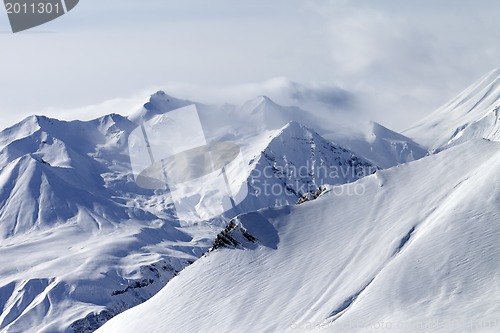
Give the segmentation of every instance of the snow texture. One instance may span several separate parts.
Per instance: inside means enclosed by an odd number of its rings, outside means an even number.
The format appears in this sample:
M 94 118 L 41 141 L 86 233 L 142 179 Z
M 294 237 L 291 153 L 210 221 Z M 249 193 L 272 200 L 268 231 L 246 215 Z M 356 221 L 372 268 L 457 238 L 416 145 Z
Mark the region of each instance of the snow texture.
M 231 186 L 248 185 L 249 194 L 234 210 L 210 220 L 188 225 L 178 218 L 168 188 L 152 190 L 136 186 L 129 159 L 128 136 L 141 122 L 156 119 L 173 110 L 193 104 L 158 92 L 129 118 L 114 113 L 91 121 L 62 121 L 34 115 L 0 133 L 0 333 L 35 332 L 95 332 L 142 332 L 285 332 L 304 331 L 339 332 L 373 332 L 382 329 L 404 332 L 497 332 L 500 325 L 500 273 L 498 263 L 500 259 L 500 183 L 499 70 L 489 74 L 402 135 L 373 122 L 366 129 L 346 135 L 334 123 L 316 119 L 312 113 L 293 106 L 281 106 L 262 95 L 240 106 L 196 104 L 207 142 L 231 141 L 240 146 L 245 166 L 226 170 Z

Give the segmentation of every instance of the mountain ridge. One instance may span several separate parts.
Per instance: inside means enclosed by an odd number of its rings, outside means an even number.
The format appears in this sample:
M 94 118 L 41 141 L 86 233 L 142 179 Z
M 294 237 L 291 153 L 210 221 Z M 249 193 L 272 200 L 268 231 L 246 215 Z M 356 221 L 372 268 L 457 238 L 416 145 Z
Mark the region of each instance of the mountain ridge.
M 317 331 L 336 332 L 346 329 L 350 332 L 366 332 L 374 330 L 382 321 L 398 332 L 420 332 L 423 324 L 428 332 L 453 333 L 458 328 L 450 321 L 457 317 L 479 323 L 491 322 L 498 311 L 498 267 L 494 267 L 500 256 L 496 243 L 499 227 L 492 219 L 499 216 L 499 183 L 491 180 L 499 163 L 500 143 L 475 140 L 402 166 L 380 171 L 357 182 L 334 187 L 317 199 L 298 206 L 265 209 L 239 216 L 234 222 L 241 232 L 229 231 L 229 235 L 244 246 L 218 247 L 182 272 L 150 300 L 112 319 L 96 332 L 134 332 L 140 328 L 149 332 L 180 331 L 213 331 L 214 324 L 221 331 L 240 331 L 251 327 L 257 331 L 293 332 L 299 328 Z M 477 332 L 494 332 L 496 328 L 488 325 L 473 330 Z M 352 196 L 356 187 L 364 186 L 365 192 Z M 449 161 L 460 163 L 461 167 L 448 169 Z M 416 199 L 418 204 L 412 206 L 409 202 Z M 486 204 L 479 193 L 487 196 Z M 438 319 L 442 324 L 431 326 Z
M 413 310 L 424 320 L 435 319 L 422 303 L 457 316 L 496 310 L 485 295 L 498 296 L 486 283 L 473 283 L 472 277 L 496 284 L 494 268 L 487 265 L 498 258 L 493 246 L 496 225 L 489 222 L 498 216 L 497 143 L 476 139 L 492 126 L 491 137 L 495 139 L 498 113 L 495 109 L 463 128 L 456 142 L 430 154 L 415 141 L 372 122 L 367 131 L 351 139 L 352 147 L 322 128 L 316 132 L 317 121 L 304 109 L 281 106 L 263 95 L 239 106 L 213 106 L 196 103 L 207 143 L 230 141 L 240 146 L 245 166 L 226 170 L 229 182 L 248 186 L 250 195 L 231 213 L 189 225 L 178 219 L 169 189 L 147 190 L 136 185 L 128 156 L 127 136 L 139 125 L 192 102 L 157 92 L 135 113 L 126 117 L 114 113 L 89 121 L 62 121 L 34 115 L 0 133 L 0 331 L 11 332 L 34 330 L 42 332 L 92 332 L 114 316 L 153 297 L 152 301 L 112 320 L 100 330 L 121 330 L 119 323 L 168 292 L 185 296 L 163 301 L 152 310 L 128 321 L 133 325 L 153 331 L 169 324 L 183 331 L 213 331 L 213 321 L 206 327 L 203 318 L 215 318 L 221 329 L 248 328 L 285 331 L 311 322 L 334 330 L 350 320 L 361 320 L 373 311 L 383 318 L 406 320 L 412 312 L 391 312 L 376 300 L 387 300 L 384 305 Z M 445 290 L 459 306 L 466 300 L 481 299 L 461 308 L 432 298 Z M 482 107 L 496 99 L 487 90 L 472 113 L 483 113 Z M 171 310 L 160 324 L 150 320 L 153 312 Z M 473 97 L 489 86 L 485 80 L 469 91 Z M 230 242 L 234 238 L 236 247 L 215 246 L 215 241 Z M 459 274 L 456 281 L 447 277 L 446 270 Z M 218 298 L 220 294 L 229 297 L 232 307 Z M 428 277 L 433 267 L 441 267 L 434 276 Z M 406 293 L 405 285 L 411 290 L 408 298 L 397 297 Z M 428 264 L 418 264 L 423 252 Z M 448 249 L 447 255 L 437 258 L 435 254 Z M 469 267 L 469 275 L 461 273 L 460 267 Z M 473 261 L 468 261 L 466 250 L 473 254 Z M 201 304 L 194 296 L 208 299 Z M 212 287 L 226 283 L 221 290 Z M 291 284 L 279 279 L 290 278 Z M 461 288 L 462 281 L 470 288 Z
M 111 317 L 149 298 L 157 292 L 176 274 L 198 258 L 209 249 L 218 232 L 225 226 L 226 218 L 222 217 L 183 227 L 177 217 L 168 191 L 140 189 L 135 183 L 128 158 L 127 135 L 138 126 L 128 118 L 117 114 L 111 114 L 89 121 L 62 121 L 41 116 L 32 116 L 0 133 L 0 235 L 2 241 L 0 251 L 0 289 L 2 312 L 0 316 L 0 330 L 10 332 L 33 330 L 44 331 L 84 332 L 93 331 Z M 245 172 L 239 172 L 240 181 L 246 183 L 260 160 L 263 168 L 283 167 L 286 172 L 286 158 L 298 165 L 312 165 L 315 157 L 329 165 L 335 163 L 359 164 L 359 171 L 373 165 L 351 152 L 330 143 L 314 131 L 292 122 L 277 130 L 266 131 L 248 141 L 248 136 L 239 139 L 248 162 L 253 157 L 255 163 L 250 162 Z M 294 204 L 303 193 L 296 193 L 281 199 L 287 185 L 294 186 L 284 175 L 272 173 L 269 182 L 281 191 L 277 196 L 250 197 L 239 208 L 242 213 L 269 206 Z M 305 191 L 316 189 L 313 176 L 290 178 L 308 186 Z M 352 177 L 339 177 L 338 182 L 353 181 L 365 174 L 359 174 Z M 151 117 L 162 117 L 159 113 Z
M 497 68 L 484 76 L 471 85 L 449 102 L 445 104 L 413 126 L 402 133 L 414 139 L 430 149 L 441 150 L 452 144 L 459 139 L 465 129 L 476 126 L 477 127 L 479 121 L 488 113 L 492 112 L 500 106 L 500 69 Z M 493 123 L 481 124 L 483 128 L 479 130 L 469 130 L 472 138 L 485 138 L 489 140 L 488 133 L 498 131 L 498 122 Z M 496 137 L 491 137 L 491 139 L 496 139 Z

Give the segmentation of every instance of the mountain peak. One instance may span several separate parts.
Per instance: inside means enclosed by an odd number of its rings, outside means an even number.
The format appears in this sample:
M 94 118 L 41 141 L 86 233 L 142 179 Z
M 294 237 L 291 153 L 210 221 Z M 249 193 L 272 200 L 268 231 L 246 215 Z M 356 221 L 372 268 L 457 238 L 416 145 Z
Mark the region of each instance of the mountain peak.
M 42 116 L 37 115 L 33 115 L 24 119 L 20 122 L 12 126 L 7 128 L 0 132 L 0 149 L 2 149 L 6 146 L 15 141 L 29 136 L 42 128 L 49 118 Z
M 289 122 L 281 129 L 281 132 L 288 130 L 289 131 L 297 130 L 301 130 L 306 129 L 305 127 L 296 121 L 293 120 Z
M 160 90 L 151 95 L 148 102 L 145 103 L 142 108 L 128 117 L 131 121 L 135 122 L 146 121 L 159 114 L 163 114 L 176 109 L 184 107 L 195 103 L 187 100 L 178 99 L 167 94 L 163 91 Z
M 371 121 L 369 123 L 369 135 L 372 136 L 382 139 L 390 140 L 407 141 L 411 141 L 409 138 L 405 137 L 405 136 L 393 131 L 377 122 Z
M 280 141 L 282 143 L 291 139 L 294 140 L 308 140 L 325 142 L 329 145 L 335 145 L 324 138 L 314 130 L 303 125 L 296 121 L 289 121 L 286 125 L 275 131 L 271 141 L 276 140 Z
M 418 123 L 413 127 L 404 132 L 404 133 L 420 142 L 430 149 L 442 149 L 461 134 L 464 129 L 472 124 L 476 124 L 495 108 L 500 105 L 500 69 L 498 68 L 491 71 L 478 80 L 449 102 L 441 107 Z M 483 137 L 489 139 L 485 134 L 496 130 L 493 128 L 488 128 L 484 130 L 475 130 L 469 132 L 477 133 L 468 139 Z M 488 126 L 499 126 L 495 123 L 482 124 Z
M 262 95 L 245 102 L 236 110 L 241 117 L 245 117 L 246 122 L 250 121 L 257 128 L 261 131 L 264 130 L 275 130 L 280 129 L 291 121 L 294 120 L 311 127 L 315 127 L 316 123 L 312 119 L 312 114 L 307 111 L 295 106 L 284 106 L 277 103 L 270 98 Z
M 165 102 L 170 102 L 171 98 L 173 101 L 175 98 L 166 94 L 164 91 L 160 90 L 151 95 L 148 103 L 152 103 Z
M 384 169 L 419 159 L 427 155 L 428 151 L 423 147 L 411 139 L 384 126 L 374 121 L 369 121 L 364 128 L 360 130 L 359 134 L 351 135 L 340 135 L 334 138 L 335 142 L 351 150 L 367 159 L 379 167 Z
M 192 104 L 190 101 L 178 99 L 171 96 L 167 94 L 163 91 L 157 91 L 156 93 L 152 94 L 148 102 L 144 104 L 144 108 L 149 111 L 152 111 L 156 113 L 162 113 L 170 111 L 176 108 Z
M 253 147 L 255 154 L 249 164 L 247 183 L 251 194 L 240 204 L 244 211 L 250 211 L 263 208 L 296 203 L 299 198 L 309 192 L 314 192 L 322 185 L 337 185 L 353 182 L 363 177 L 371 174 L 378 169 L 375 165 L 351 151 L 327 140 L 313 130 L 306 127 L 295 121 L 290 121 L 283 127 L 274 131 L 269 137 L 269 132 L 264 133 L 259 141 L 259 145 Z
M 30 116 L 21 121 L 19 124 L 28 124 L 42 126 L 49 123 L 53 123 L 54 121 L 58 121 L 58 120 L 50 118 L 46 116 L 42 115 L 34 115 Z
M 261 102 L 262 103 L 271 103 L 276 104 L 272 99 L 265 95 L 260 95 L 255 99 Z
M 279 107 L 280 106 L 267 96 L 263 95 L 260 95 L 244 103 L 241 107 L 241 108 L 245 110 L 249 110 L 251 113 L 255 113 L 259 111 L 257 110 L 262 110 L 270 107 L 273 108 Z

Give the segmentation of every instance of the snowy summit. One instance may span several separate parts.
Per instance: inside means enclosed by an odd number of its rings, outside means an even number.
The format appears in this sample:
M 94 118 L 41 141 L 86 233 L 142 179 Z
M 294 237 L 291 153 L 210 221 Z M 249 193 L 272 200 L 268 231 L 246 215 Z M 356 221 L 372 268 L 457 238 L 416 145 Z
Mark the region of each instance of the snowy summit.
M 114 113 L 89 121 L 65 121 L 34 115 L 0 132 L 0 333 L 32 332 L 121 332 L 375 332 L 381 330 L 410 333 L 497 332 L 500 326 L 500 223 L 500 105 L 499 70 L 495 70 L 409 129 L 400 134 L 372 121 L 366 129 L 347 135 L 336 132 L 336 120 L 319 120 L 313 113 L 296 106 L 283 106 L 262 95 L 239 105 L 211 105 L 174 98 L 159 90 L 134 113 L 125 117 Z M 139 186 L 131 164 L 129 138 L 135 130 L 146 133 L 145 124 L 165 124 L 180 119 L 172 116 L 176 110 L 195 104 L 199 119 L 201 144 L 177 155 L 186 166 L 200 169 L 215 157 L 201 149 L 222 142 L 235 146 L 244 163 L 237 167 L 229 165 L 198 178 L 189 187 L 171 183 L 155 190 Z M 209 191 L 200 192 L 197 184 L 218 177 L 230 197 L 232 188 L 248 188 L 248 194 L 228 211 L 192 224 L 182 219 L 173 198 L 175 186 L 181 188 L 185 205 L 203 212 Z M 151 158 L 152 167 L 163 164 L 153 159 L 153 145 L 147 142 L 143 153 Z M 181 134 L 189 141 L 190 131 Z

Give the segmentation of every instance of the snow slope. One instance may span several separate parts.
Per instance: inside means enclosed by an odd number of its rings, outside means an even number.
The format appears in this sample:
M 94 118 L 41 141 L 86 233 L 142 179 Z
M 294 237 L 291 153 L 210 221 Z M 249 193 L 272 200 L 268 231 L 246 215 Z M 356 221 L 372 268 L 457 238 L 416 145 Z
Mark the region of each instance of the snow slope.
M 175 274 L 200 256 L 208 247 L 217 231 L 209 224 L 181 230 L 179 222 L 172 218 L 173 212 L 166 193 L 141 190 L 133 182 L 127 154 L 126 136 L 135 125 L 124 117 L 114 114 L 87 122 L 65 122 L 38 116 L 31 117 L 0 133 L 0 321 L 0 332 L 55 332 L 92 331 L 113 315 L 142 302 L 158 291 Z
M 314 191 L 322 184 L 340 184 L 354 181 L 376 171 L 377 166 L 351 151 L 328 141 L 312 129 L 304 127 L 297 122 L 288 120 L 308 112 L 295 107 L 281 107 L 266 97 L 261 96 L 236 108 L 226 105 L 222 108 L 200 104 L 196 104 L 206 140 L 210 142 L 230 141 L 240 146 L 243 158 L 243 165 L 228 165 L 225 171 L 233 194 L 240 193 L 243 187 L 248 188 L 248 196 L 234 209 L 224 215 L 232 218 L 237 214 L 262 208 L 294 203 L 307 192 Z M 150 124 L 168 123 L 172 108 L 185 105 L 187 101 L 180 101 L 158 91 L 132 119 L 145 120 Z M 185 216 L 202 217 L 196 208 L 207 206 L 207 195 L 201 194 L 210 193 L 216 185 L 225 188 L 225 184 L 217 184 L 216 174 L 196 179 L 196 187 L 185 186 L 182 194 L 193 208 L 191 212 L 183 212 Z M 282 127 L 275 128 L 283 123 Z
M 500 318 L 500 250 L 500 177 L 500 143 L 483 140 L 474 140 L 405 165 L 377 172 L 354 183 L 332 187 L 316 200 L 296 206 L 266 209 L 239 216 L 218 238 L 213 250 L 184 270 L 150 300 L 112 319 L 96 332 L 284 332 L 305 331 L 338 332 L 375 332 L 382 329 L 399 332 L 497 332 Z
M 148 102 L 145 103 L 142 108 L 131 114 L 127 118 L 134 123 L 138 123 L 141 121 L 147 121 L 154 117 L 154 116 L 163 114 L 170 111 L 184 107 L 195 103 L 186 100 L 182 100 L 168 95 L 162 91 L 157 91 L 156 93 L 152 94 Z
M 260 96 L 250 100 L 238 106 L 229 104 L 217 105 L 209 105 L 192 101 L 178 99 L 169 95 L 162 91 L 158 91 L 151 96 L 150 100 L 134 113 L 128 116 L 128 119 L 135 123 L 145 122 L 160 117 L 168 112 L 194 104 L 197 108 L 198 113 L 207 141 L 236 140 L 244 141 L 244 139 L 266 131 L 278 130 L 290 122 L 295 121 L 312 128 L 319 127 L 312 114 L 295 106 L 283 106 L 279 105 L 266 96 Z
M 237 142 L 244 147 L 246 143 L 255 141 L 256 134 L 279 130 L 291 122 L 299 123 L 315 131 L 328 140 L 352 151 L 358 156 L 363 157 L 379 167 L 386 168 L 421 158 L 427 154 L 427 150 L 414 141 L 375 122 L 370 122 L 367 129 L 347 129 L 343 127 L 333 119 L 318 118 L 315 114 L 295 106 L 284 106 L 278 104 L 266 96 L 259 96 L 238 106 L 227 104 L 220 106 L 180 100 L 159 91 L 151 96 L 150 101 L 141 109 L 128 118 L 135 122 L 147 121 L 176 109 L 192 104 L 196 104 L 200 119 L 207 141 L 221 141 L 228 140 Z
M 283 106 L 276 103 L 266 96 L 260 96 L 248 101 L 236 109 L 236 113 L 241 115 L 253 124 L 253 128 L 259 131 L 277 129 L 282 127 L 290 121 L 295 121 L 307 126 L 317 128 L 321 128 L 311 113 L 296 106 Z
M 326 136 L 328 138 L 364 157 L 376 165 L 382 168 L 389 168 L 401 164 L 410 162 L 422 158 L 428 153 L 427 150 L 409 138 L 401 134 L 395 132 L 375 122 L 368 123 L 368 129 L 359 133 L 351 133 L 348 135 L 339 135 L 342 134 L 333 132 Z
M 292 121 L 279 130 L 266 132 L 253 140 L 251 144 L 243 147 L 246 159 L 250 161 L 243 181 L 247 183 L 249 188 L 249 196 L 237 207 L 240 213 L 264 208 L 296 203 L 298 199 L 306 193 L 315 191 L 319 186 L 327 184 L 342 184 L 352 182 L 375 172 L 378 168 L 373 164 L 349 150 L 328 141 L 313 130 Z
M 4 238 L 51 226 L 74 218 L 83 224 L 87 224 L 88 220 L 80 217 L 89 215 L 87 208 L 95 206 L 102 210 L 103 221 L 90 221 L 92 225 L 106 224 L 106 215 L 111 220 L 121 220 L 129 217 L 101 193 L 106 189 L 102 177 L 92 177 L 109 171 L 105 165 L 88 155 L 91 144 L 96 150 L 92 152 L 97 156 L 105 153 L 106 133 L 101 133 L 97 124 L 89 123 L 84 129 L 81 122 L 66 123 L 42 117 L 30 117 L 16 127 L 32 129 L 24 133 L 19 133 L 11 128 L 0 133 L 1 141 L 5 144 L 0 151 L 0 219 L 0 237 Z M 70 146 L 65 142 L 74 142 Z M 103 122 L 110 119 L 102 118 Z
M 135 184 L 128 155 L 127 137 L 138 125 L 123 116 L 113 114 L 90 121 L 61 121 L 40 116 L 30 117 L 0 133 L 0 332 L 91 332 L 113 316 L 148 299 L 163 287 L 173 276 L 202 255 L 210 246 L 227 221 L 225 217 L 188 226 L 178 220 L 168 190 L 144 190 Z M 305 192 L 315 190 L 320 184 L 352 182 L 376 170 L 372 164 L 350 151 L 329 142 L 312 130 L 293 122 L 281 128 L 232 138 L 242 146 L 246 163 L 244 169 L 227 171 L 233 181 L 249 184 L 253 192 L 237 208 L 242 213 L 261 208 L 296 202 Z M 189 102 L 174 99 L 163 93 L 157 93 L 131 119 L 153 119 Z M 217 128 L 215 121 L 207 129 L 212 138 L 231 139 L 225 126 Z M 316 174 L 320 168 L 345 172 L 337 174 Z M 202 106 L 201 117 L 208 117 L 212 109 Z M 264 186 L 276 191 L 276 195 L 266 195 Z M 295 173 L 295 167 L 304 166 L 304 174 Z
M 500 124 L 498 112 L 500 105 L 500 69 L 495 69 L 476 82 L 466 89 L 450 102 L 444 105 L 414 126 L 402 133 L 418 141 L 429 149 L 439 149 L 475 138 L 484 138 L 492 140 L 499 140 L 500 134 Z
M 249 322 L 256 322 L 257 331 L 282 331 L 284 320 L 293 319 L 300 324 L 319 320 L 333 327 L 342 321 L 332 321 L 346 309 L 354 309 L 355 302 L 383 275 L 373 272 L 387 272 L 390 264 L 407 252 L 397 250 L 398 244 L 416 241 L 415 235 L 441 224 L 432 220 L 441 211 L 445 230 L 469 234 L 450 221 L 452 215 L 466 226 L 468 220 L 479 221 L 476 234 L 495 235 L 499 231 L 483 222 L 497 217 L 498 198 L 497 177 L 492 170 L 498 167 L 497 144 L 490 142 L 461 143 L 480 135 L 494 140 L 497 136 L 497 108 L 475 117 L 454 140 L 457 148 L 367 177 L 380 167 L 385 168 L 418 159 L 425 155 L 425 150 L 413 141 L 374 123 L 364 135 L 331 142 L 319 134 L 343 137 L 334 131 L 335 123 L 321 123 L 304 109 L 280 106 L 263 95 L 240 106 L 213 106 L 196 103 L 207 142 L 230 141 L 240 145 L 245 163 L 244 167 L 226 170 L 231 182 L 248 185 L 250 192 L 234 211 L 209 221 L 188 225 L 177 219 L 170 193 L 166 189 L 150 190 L 139 188 L 134 182 L 128 154 L 128 136 L 140 122 L 162 117 L 166 113 L 192 103 L 157 92 L 140 110 L 128 117 L 112 114 L 87 122 L 66 122 L 39 116 L 30 117 L 0 133 L 0 332 L 91 332 L 115 315 L 152 297 L 176 275 L 182 271 L 162 292 L 180 296 L 179 280 L 197 294 L 164 302 L 186 309 L 181 315 L 176 307 L 165 320 L 183 319 L 178 328 L 213 331 L 203 320 L 211 311 L 222 328 L 248 328 Z M 454 258 L 453 250 L 463 254 L 476 242 L 462 237 L 462 244 L 436 232 L 445 242 L 448 258 Z M 494 268 L 478 271 L 481 276 L 459 276 L 454 284 L 469 282 L 479 296 L 483 290 L 471 282 L 474 278 L 494 283 L 489 273 L 496 274 Z M 400 316 L 408 315 L 415 305 L 393 295 L 380 309 L 386 318 L 397 314 L 386 307 L 400 302 L 410 309 Z M 443 283 L 431 290 L 436 294 L 447 288 L 452 282 L 439 275 L 425 283 Z M 259 209 L 312 200 L 318 196 L 319 200 L 297 206 L 251 212 Z M 269 313 L 255 303 L 237 303 L 242 295 L 271 309 Z M 232 276 L 235 266 L 257 277 Z M 228 302 L 239 305 L 233 309 L 224 308 L 225 301 L 215 294 L 229 295 Z M 459 310 L 438 303 L 434 308 L 452 313 Z M 497 256 L 495 250 L 486 241 L 481 251 Z M 243 214 L 222 233 L 228 219 L 237 214 Z M 488 193 L 486 205 L 476 204 L 480 194 Z M 430 253 L 425 269 L 438 264 Z M 299 295 L 287 294 L 288 279 Z M 195 261 L 215 243 L 217 247 L 207 256 Z M 430 239 L 423 236 L 423 244 L 435 250 Z M 384 273 L 387 280 L 398 281 L 394 273 Z M 491 310 L 488 299 L 478 298 L 484 301 L 486 314 Z M 205 301 L 217 304 L 212 310 L 204 308 Z M 282 314 L 277 312 L 280 303 L 288 304 Z M 489 102 L 492 95 L 487 93 L 480 104 Z M 450 171 L 443 171 L 445 165 L 457 165 Z M 268 292 L 279 292 L 276 302 Z M 474 263 L 481 263 L 484 258 L 472 257 Z M 468 288 L 462 295 L 473 299 Z M 423 299 L 421 304 L 435 304 L 429 299 Z M 236 248 L 231 250 L 219 247 L 225 244 Z M 256 281 L 272 280 L 268 286 Z M 253 311 L 237 311 L 247 306 Z M 259 292 L 251 296 L 250 287 Z M 220 318 L 225 310 L 231 315 Z M 359 311 L 359 319 L 368 312 Z M 255 321 L 261 317 L 269 323 Z

